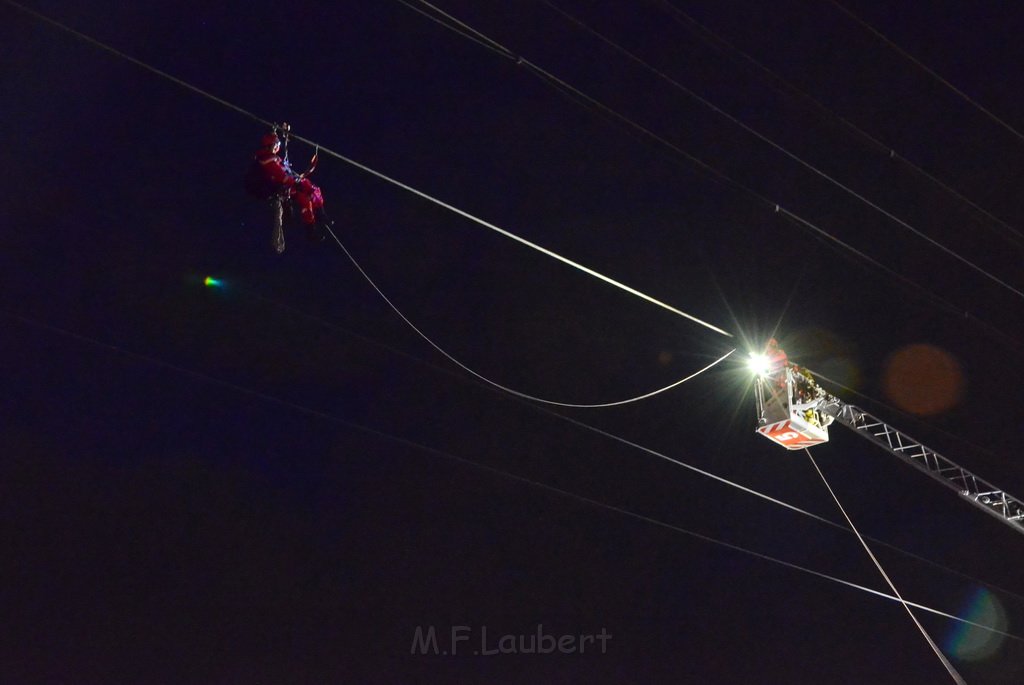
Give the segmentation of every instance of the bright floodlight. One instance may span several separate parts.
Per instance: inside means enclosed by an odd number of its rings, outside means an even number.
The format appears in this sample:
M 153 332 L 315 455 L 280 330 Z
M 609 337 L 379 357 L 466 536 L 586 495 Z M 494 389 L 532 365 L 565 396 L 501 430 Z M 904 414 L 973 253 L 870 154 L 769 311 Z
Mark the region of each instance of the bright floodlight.
M 748 367 L 754 375 L 763 376 L 767 375 L 770 368 L 770 363 L 768 357 L 762 354 L 750 354 L 748 361 Z

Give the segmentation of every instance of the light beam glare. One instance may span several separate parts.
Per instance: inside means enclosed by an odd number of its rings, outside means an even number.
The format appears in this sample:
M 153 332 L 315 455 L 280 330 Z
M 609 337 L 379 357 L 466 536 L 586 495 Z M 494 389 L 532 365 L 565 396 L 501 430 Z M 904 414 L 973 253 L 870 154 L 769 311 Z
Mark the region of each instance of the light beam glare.
M 757 376 L 762 377 L 767 375 L 770 367 L 770 363 L 768 358 L 766 355 L 757 353 L 750 353 L 749 357 L 747 361 L 747 365 L 751 372 Z

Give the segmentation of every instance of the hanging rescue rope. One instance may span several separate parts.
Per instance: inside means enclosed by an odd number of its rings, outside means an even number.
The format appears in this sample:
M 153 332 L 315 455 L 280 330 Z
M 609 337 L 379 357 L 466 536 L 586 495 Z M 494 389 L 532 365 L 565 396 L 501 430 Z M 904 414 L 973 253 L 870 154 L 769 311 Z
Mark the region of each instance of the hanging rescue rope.
M 512 395 L 528 400 L 544 404 L 569 408 L 603 408 L 623 405 L 644 400 L 672 389 L 702 374 L 720 363 L 736 352 L 735 348 L 701 369 L 664 387 L 633 397 L 616 401 L 600 403 L 572 403 L 545 399 L 518 391 L 488 378 L 464 364 L 431 339 L 407 317 L 375 283 L 332 230 L 328 227 L 327 232 L 363 277 L 392 310 L 418 335 L 433 348 L 457 366 L 485 383 Z
M 804 449 L 810 461 L 825 485 L 850 528 L 856 536 L 881 575 L 910 616 L 913 622 L 922 634 L 927 642 L 955 682 L 959 685 L 967 685 L 963 679 L 949 660 L 943 653 L 914 614 L 909 603 L 901 595 L 875 555 L 865 541 L 844 508 L 808 449 Z

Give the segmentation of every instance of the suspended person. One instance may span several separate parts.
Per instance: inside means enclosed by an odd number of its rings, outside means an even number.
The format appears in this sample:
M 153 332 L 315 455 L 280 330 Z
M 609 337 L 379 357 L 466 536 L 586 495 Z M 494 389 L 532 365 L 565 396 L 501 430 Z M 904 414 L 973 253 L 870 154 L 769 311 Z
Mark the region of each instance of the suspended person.
M 284 138 L 283 146 L 276 127 L 261 138 L 261 147 L 255 154 L 246 182 L 250 194 L 269 201 L 272 209 L 273 227 L 272 243 L 276 252 L 281 253 L 286 249 L 283 232 L 285 215 L 292 216 L 297 209 L 311 241 L 321 242 L 333 223 L 327 219 L 323 209 L 324 202 L 321 190 L 306 177 L 315 170 L 319 153 L 314 153 L 308 169 L 300 175 L 291 170 L 286 149 L 291 127 L 285 122 L 280 128 Z
M 273 225 L 272 244 L 278 255 L 285 250 L 283 230 L 285 208 L 291 209 L 290 204 L 291 190 L 300 178 L 292 171 L 287 158 L 287 137 L 291 127 L 285 122 L 280 128 L 276 127 L 262 136 L 260 148 L 256 152 L 245 179 L 245 188 L 250 195 L 269 202 L 271 208 Z M 283 133 L 285 141 L 284 155 L 280 155 L 282 147 L 281 139 L 278 135 L 279 130 Z
M 307 235 L 312 242 L 319 242 L 324 240 L 333 222 L 327 219 L 324 209 L 324 202 L 321 189 L 306 177 L 316 168 L 317 154 L 313 155 L 310 168 L 300 176 L 290 190 L 290 194 L 294 208 L 298 210 L 301 219 L 307 230 Z

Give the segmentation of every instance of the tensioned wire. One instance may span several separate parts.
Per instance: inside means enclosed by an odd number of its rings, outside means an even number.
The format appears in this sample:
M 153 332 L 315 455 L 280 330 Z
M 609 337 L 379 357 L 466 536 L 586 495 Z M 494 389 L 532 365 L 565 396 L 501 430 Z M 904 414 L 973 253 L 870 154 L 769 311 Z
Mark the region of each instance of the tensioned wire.
M 0 308 L 0 313 L 27 325 L 92 346 L 178 373 L 203 382 L 229 389 L 274 405 L 286 407 L 306 415 L 378 437 L 504 478 L 522 483 L 672 531 L 859 591 L 890 601 L 901 602 L 914 608 L 1024 643 L 1024 637 L 973 621 L 926 605 L 907 601 L 881 591 L 697 532 L 614 505 L 520 475 L 487 465 L 365 425 L 289 400 L 146 354 L 138 352 Z
M 1013 286 L 944 245 L 831 175 L 802 158 L 721 108 L 596 30 L 549 0 L 540 1 L 567 20 L 596 38 L 611 48 L 655 75 L 673 87 L 800 165 L 881 214 L 948 255 L 952 257 L 1006 289 L 1024 299 L 1024 292 Z
M 1008 123 L 965 93 L 925 64 L 919 59 L 912 55 L 871 25 L 835 0 L 828 1 L 844 14 L 874 35 L 891 48 L 964 100 L 976 108 L 1004 129 L 1020 140 L 1024 142 L 1024 135 Z
M 401 4 L 447 29 L 519 65 L 564 96 L 612 121 L 620 123 L 687 161 L 709 177 L 737 189 L 770 208 L 785 219 L 840 248 L 846 250 L 905 285 L 924 295 L 929 301 L 950 313 L 965 317 L 985 329 L 987 333 L 1008 346 L 1020 349 L 1021 345 L 1013 337 L 991 324 L 972 315 L 964 309 L 838 238 L 814 223 L 794 213 L 747 185 L 737 180 L 602 102 L 588 95 L 569 83 L 512 51 L 425 0 L 413 0 L 435 11 L 440 16 L 434 16 L 412 5 L 406 0 L 395 0 Z
M 679 24 L 710 46 L 720 51 L 722 47 L 735 54 L 745 63 L 754 67 L 762 76 L 764 82 L 778 92 L 797 97 L 805 102 L 826 118 L 840 125 L 869 146 L 887 157 L 904 165 L 912 171 L 996 224 L 1003 229 L 1002 236 L 1020 248 L 1024 243 L 1024 234 L 947 183 L 897 151 L 889 144 L 880 140 L 841 115 L 830 109 L 819 100 L 765 65 L 667 0 L 655 0 L 656 4 L 665 8 Z
M 731 333 L 673 306 L 522 237 L 428 194 L 314 141 L 291 133 L 290 138 L 298 140 L 363 171 L 480 225 L 626 292 L 726 337 L 734 337 Z M 49 17 L 11 0 L 1 0 L 5 3 L 37 19 L 71 34 L 99 48 L 149 71 L 205 98 L 209 99 L 268 127 L 273 127 L 273 123 L 241 107 L 214 95 L 166 72 L 156 68 Z

